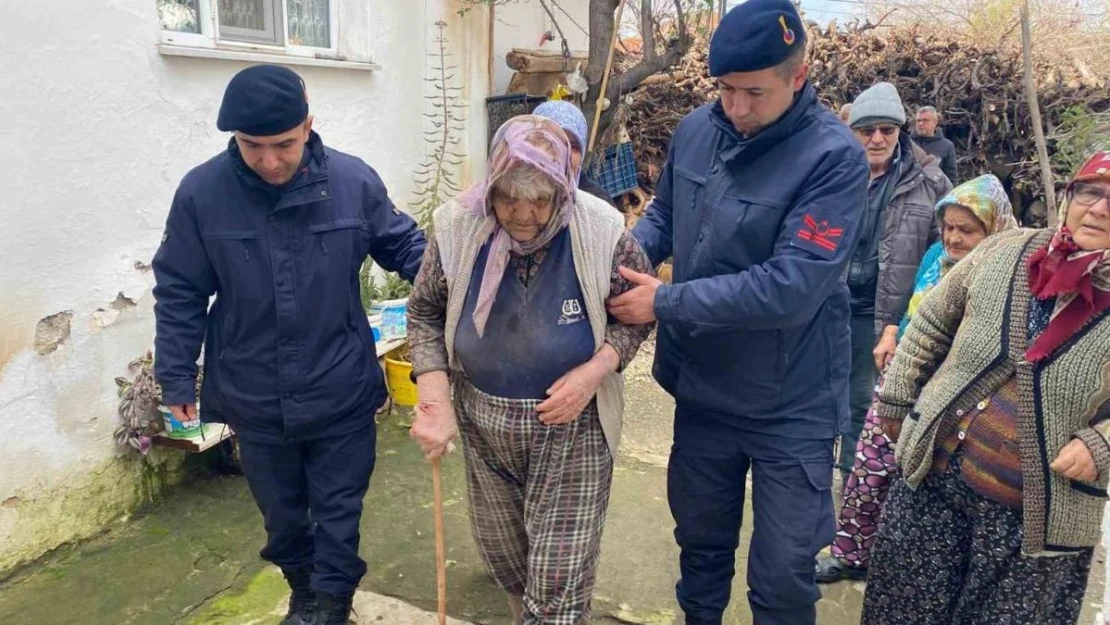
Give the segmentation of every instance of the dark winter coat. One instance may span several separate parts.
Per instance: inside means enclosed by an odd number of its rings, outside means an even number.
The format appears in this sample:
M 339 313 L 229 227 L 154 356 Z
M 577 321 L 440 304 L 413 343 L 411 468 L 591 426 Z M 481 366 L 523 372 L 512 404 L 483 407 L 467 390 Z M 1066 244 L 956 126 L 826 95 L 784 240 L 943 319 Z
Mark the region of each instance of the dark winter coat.
M 372 336 L 360 299 L 358 270 L 368 255 L 384 268 L 413 280 L 422 259 L 426 239 L 413 220 L 394 207 L 378 174 L 360 159 L 325 147 L 315 132 L 307 146 L 305 163 L 292 181 L 279 189 L 264 182 L 244 164 L 233 139 L 228 150 L 186 174 L 173 199 L 162 243 L 154 258 L 156 335 L 155 371 L 167 406 L 193 403 L 197 360 L 203 340 L 205 375 L 200 405 L 204 421 L 226 422 L 241 436 L 262 442 L 278 443 L 341 435 L 370 425 L 386 394 Z
M 952 188 L 952 184 L 938 167 L 936 158 L 916 147 L 904 134 L 900 139 L 903 152 L 903 164 L 898 173 L 899 177 L 892 195 L 882 214 L 879 242 L 879 270 L 875 301 L 875 321 L 877 336 L 886 325 L 899 325 L 912 295 L 917 270 L 926 251 L 938 239 L 935 206 Z
M 913 141 L 928 153 L 936 157 L 940 162 L 940 169 L 954 186 L 957 182 L 957 163 L 956 150 L 954 144 L 944 136 L 942 129 L 937 128 L 933 137 L 913 136 Z
M 861 144 L 837 117 L 818 102 L 811 86 L 806 85 L 781 120 L 750 139 L 742 137 L 724 115 L 720 102 L 699 107 L 678 125 L 652 204 L 633 230 L 654 264 L 674 255 L 673 285 L 660 286 L 654 303 L 660 329 L 654 371 L 657 381 L 682 404 L 745 427 L 792 438 L 829 439 L 847 425 L 848 372 L 850 368 L 849 299 L 844 273 L 856 241 L 859 219 L 867 202 L 868 168 Z

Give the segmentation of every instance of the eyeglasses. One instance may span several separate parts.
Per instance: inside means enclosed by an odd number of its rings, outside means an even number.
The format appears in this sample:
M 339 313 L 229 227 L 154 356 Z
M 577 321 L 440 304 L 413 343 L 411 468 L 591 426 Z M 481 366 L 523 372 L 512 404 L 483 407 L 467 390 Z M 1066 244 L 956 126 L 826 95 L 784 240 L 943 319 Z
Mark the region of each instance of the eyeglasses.
M 1084 206 L 1092 206 L 1105 198 L 1110 204 L 1110 189 L 1105 189 L 1099 186 L 1095 185 L 1080 183 L 1076 183 L 1069 192 L 1072 200 L 1078 204 Z
M 853 129 L 856 135 L 862 138 L 871 138 L 877 130 L 879 132 L 885 137 L 889 137 L 894 135 L 899 130 L 899 126 L 887 125 L 880 126 L 866 126 Z

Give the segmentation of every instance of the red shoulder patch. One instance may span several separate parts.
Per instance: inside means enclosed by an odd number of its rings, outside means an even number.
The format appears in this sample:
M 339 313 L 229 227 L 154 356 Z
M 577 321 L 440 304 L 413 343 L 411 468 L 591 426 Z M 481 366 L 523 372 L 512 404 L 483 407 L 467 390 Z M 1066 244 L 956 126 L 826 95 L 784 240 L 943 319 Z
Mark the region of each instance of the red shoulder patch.
M 807 242 L 831 252 L 835 252 L 840 244 L 844 229 L 830 224 L 828 220 L 818 220 L 808 212 L 804 217 L 802 226 L 795 235 L 796 240 Z

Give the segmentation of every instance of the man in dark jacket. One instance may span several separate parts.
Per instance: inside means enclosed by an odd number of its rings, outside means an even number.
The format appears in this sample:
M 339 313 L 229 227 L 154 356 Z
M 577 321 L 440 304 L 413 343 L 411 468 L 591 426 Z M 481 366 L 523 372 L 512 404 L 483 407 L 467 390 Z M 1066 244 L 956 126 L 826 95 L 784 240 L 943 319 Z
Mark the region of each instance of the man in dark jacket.
M 844 475 L 851 471 L 857 443 L 873 393 L 877 372 L 893 354 L 895 333 L 912 295 L 915 276 L 921 259 L 938 234 L 935 222 L 935 203 L 953 187 L 936 165 L 936 159 L 915 146 L 900 129 L 906 120 L 905 110 L 896 88 L 890 83 L 880 82 L 863 92 L 854 102 L 849 122 L 852 130 L 866 151 L 870 169 L 870 183 L 861 222 L 859 242 L 849 264 L 847 281 L 851 295 L 852 318 L 851 323 L 852 355 L 850 391 L 852 428 L 841 440 L 840 467 Z
M 659 322 L 654 378 L 676 399 L 675 436 L 668 471 L 668 495 L 681 554 L 677 595 L 688 625 L 719 625 L 729 599 L 749 471 L 752 477 L 753 534 L 748 560 L 749 603 L 756 623 L 763 625 L 813 625 L 820 595 L 814 580 L 813 557 L 835 534 L 831 492 L 834 439 L 848 424 L 849 296 L 843 275 L 856 240 L 859 218 L 866 203 L 867 167 L 862 148 L 835 114 L 820 104 L 807 78 L 804 25 L 790 0 L 750 0 L 728 12 L 713 37 L 709 53 L 709 70 L 717 79 L 721 98 L 692 112 L 678 125 L 652 204 L 633 230 L 655 264 L 673 255 L 673 286 L 621 269 L 637 287 L 610 302 L 610 313 L 625 323 Z
M 377 173 L 358 158 L 325 147 L 312 128 L 304 85 L 298 75 L 283 67 L 264 65 L 244 69 L 228 83 L 216 127 L 236 133 L 225 151 L 187 174 L 175 194 L 161 245 L 154 258 L 156 334 L 155 371 L 165 403 L 180 421 L 196 421 L 196 363 L 203 341 L 205 374 L 201 397 L 203 421 L 227 423 L 239 437 L 242 468 L 264 518 L 268 541 L 260 556 L 281 568 L 293 591 L 285 625 L 347 623 L 353 593 L 367 566 L 358 556 L 360 515 L 375 459 L 374 414 L 387 397 L 372 337 L 360 300 L 357 273 L 366 256 L 412 281 L 421 262 L 426 240 L 412 219 L 394 208 Z
M 957 177 L 957 163 L 955 147 L 953 143 L 944 136 L 943 131 L 939 126 L 939 114 L 933 106 L 925 106 L 918 109 L 915 120 L 915 133 L 912 139 L 924 150 L 937 158 L 940 162 L 940 168 L 953 185 L 958 184 Z

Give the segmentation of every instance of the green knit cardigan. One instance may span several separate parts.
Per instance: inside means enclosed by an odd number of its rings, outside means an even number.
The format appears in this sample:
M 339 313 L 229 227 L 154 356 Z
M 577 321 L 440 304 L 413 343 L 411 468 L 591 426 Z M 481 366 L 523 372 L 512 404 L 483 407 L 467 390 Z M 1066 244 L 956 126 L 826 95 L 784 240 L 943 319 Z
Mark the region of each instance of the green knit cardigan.
M 876 409 L 880 417 L 904 422 L 895 456 L 910 487 L 917 488 L 931 469 L 934 447 L 953 432 L 963 414 L 1016 375 L 1020 396 L 1017 425 L 1023 482 L 1024 554 L 1042 556 L 1076 553 L 1098 544 L 1110 470 L 1110 313 L 1101 313 L 1046 358 L 1035 364 L 1026 361 L 1028 317 L 1032 297 L 1028 284 L 1027 258 L 1051 239 L 1051 230 L 1009 230 L 986 240 L 923 298 L 905 333 L 887 373 Z M 1049 470 L 1049 465 L 1072 438 L 1081 439 L 1091 451 L 1100 475 L 1094 483 L 1072 481 Z

